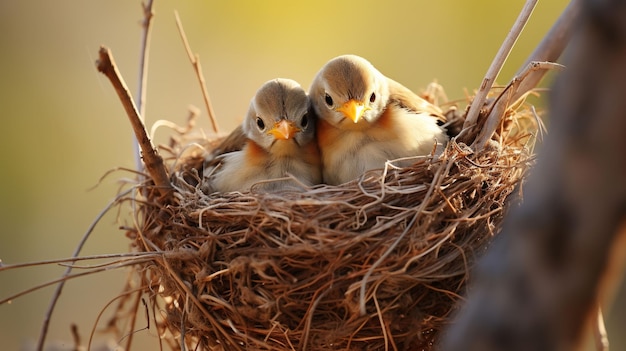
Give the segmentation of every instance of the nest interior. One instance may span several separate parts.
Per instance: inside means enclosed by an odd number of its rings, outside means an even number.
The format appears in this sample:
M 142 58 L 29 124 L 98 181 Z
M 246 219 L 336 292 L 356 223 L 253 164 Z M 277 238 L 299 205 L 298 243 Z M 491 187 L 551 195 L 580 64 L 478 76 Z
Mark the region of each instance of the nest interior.
M 174 349 L 227 350 L 381 350 L 431 349 L 465 291 L 471 266 L 500 228 L 502 218 L 532 161 L 532 143 L 536 129 L 535 118 L 526 104 L 518 104 L 503 116 L 501 126 L 489 147 L 476 151 L 453 139 L 439 158 L 419 157 L 411 167 L 398 168 L 390 161 L 384 170 L 368 172 L 359 179 L 341 186 L 320 185 L 304 191 L 227 193 L 206 195 L 199 188 L 199 161 L 216 143 L 190 143 L 187 137 L 174 139 L 169 149 L 172 155 L 167 161 L 175 191 L 171 201 L 163 202 L 151 181 L 144 182 L 137 191 L 136 227 L 128 232 L 133 252 L 159 252 L 157 258 L 133 267 L 140 285 L 138 292 L 146 294 L 161 313 L 156 316 L 161 337 Z M 449 115 L 460 115 L 452 108 Z

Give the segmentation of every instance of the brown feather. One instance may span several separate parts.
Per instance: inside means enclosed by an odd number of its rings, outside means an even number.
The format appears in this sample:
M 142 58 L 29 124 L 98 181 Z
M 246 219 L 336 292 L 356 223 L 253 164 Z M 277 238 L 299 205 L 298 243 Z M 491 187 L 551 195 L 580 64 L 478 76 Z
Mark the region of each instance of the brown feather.
M 229 135 L 225 137 L 222 141 L 212 152 L 212 157 L 216 157 L 229 152 L 238 151 L 242 149 L 248 139 L 243 130 L 242 125 L 238 125 Z
M 402 107 L 417 113 L 421 113 L 425 112 L 436 118 L 445 124 L 446 119 L 441 109 L 422 98 L 403 85 L 387 77 L 388 87 L 389 85 L 390 103 L 394 102 Z

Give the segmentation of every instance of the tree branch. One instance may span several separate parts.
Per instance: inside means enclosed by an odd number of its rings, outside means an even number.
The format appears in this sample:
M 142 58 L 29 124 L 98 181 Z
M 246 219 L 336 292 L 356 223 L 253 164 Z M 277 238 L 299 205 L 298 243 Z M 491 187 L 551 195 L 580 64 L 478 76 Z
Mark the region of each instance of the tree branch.
M 152 8 L 153 0 L 148 0 L 146 4 L 142 2 L 142 8 L 144 15 L 142 23 L 143 31 L 142 30 L 141 43 L 137 95 L 138 100 L 136 102 L 137 108 L 139 112 L 139 116 L 145 119 L 146 113 L 146 97 L 148 72 L 150 36 L 151 36 L 151 25 L 154 14 Z M 137 171 L 143 169 L 141 158 L 141 156 L 137 139 L 134 139 L 133 145 L 136 167 Z
M 541 350 L 574 350 L 579 344 L 584 324 L 594 316 L 600 280 L 606 269 L 610 251 L 620 231 L 626 228 L 626 141 L 623 134 L 626 128 L 626 4 L 618 0 L 593 1 L 583 1 L 576 32 L 566 59 L 569 68 L 556 78 L 551 98 L 552 128 L 540 153 L 538 163 L 525 186 L 524 203 L 510 212 L 506 219 L 501 233 L 474 273 L 473 284 L 462 311 L 445 336 L 442 346 L 444 351 Z
M 99 52 L 99 58 L 97 62 L 97 67 L 99 71 L 109 78 L 128 116 L 142 151 L 144 163 L 147 170 L 162 196 L 168 197 L 172 189 L 162 157 L 158 153 L 147 134 L 145 126 L 142 119 L 139 114 L 129 91 L 114 62 L 113 58 L 109 49 L 103 46 Z

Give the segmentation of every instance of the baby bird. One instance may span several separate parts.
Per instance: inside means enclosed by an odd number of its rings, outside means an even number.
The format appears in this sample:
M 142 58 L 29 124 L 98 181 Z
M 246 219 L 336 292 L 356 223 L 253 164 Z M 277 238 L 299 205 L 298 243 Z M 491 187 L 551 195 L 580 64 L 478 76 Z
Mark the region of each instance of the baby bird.
M 305 185 L 313 185 L 321 183 L 321 170 L 319 152 L 315 138 L 316 120 L 306 93 L 298 83 L 292 80 L 278 78 L 264 83 L 252 99 L 246 116 L 242 124 L 231 133 L 215 150 L 212 157 L 205 162 L 205 191 L 214 192 L 247 191 L 255 184 L 260 183 L 254 188 L 263 191 L 276 191 L 289 187 L 298 187 L 298 182 L 291 179 L 271 180 L 292 176 Z
M 439 153 L 448 141 L 445 129 L 439 126 L 445 119 L 440 110 L 399 83 L 385 76 L 364 58 L 354 55 L 343 55 L 330 60 L 316 75 L 309 90 L 309 96 L 314 110 L 318 117 L 317 141 L 321 152 L 323 179 L 326 184 L 337 185 L 355 179 L 370 169 L 383 168 L 386 161 L 404 157 L 428 155 L 432 152 L 436 144 Z M 415 161 L 407 160 L 396 164 L 406 167 Z

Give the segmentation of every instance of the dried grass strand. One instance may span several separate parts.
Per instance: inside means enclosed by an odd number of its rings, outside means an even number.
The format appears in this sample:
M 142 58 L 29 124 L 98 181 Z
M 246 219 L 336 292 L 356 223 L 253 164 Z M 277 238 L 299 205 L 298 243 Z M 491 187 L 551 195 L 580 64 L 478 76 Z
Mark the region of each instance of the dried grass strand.
M 219 132 L 219 128 L 215 113 L 213 109 L 209 94 L 207 88 L 198 54 L 194 54 L 187 39 L 181 20 L 177 11 L 175 11 L 175 18 L 177 27 L 187 54 L 196 74 L 200 86 L 207 111 L 213 130 L 217 135 Z

